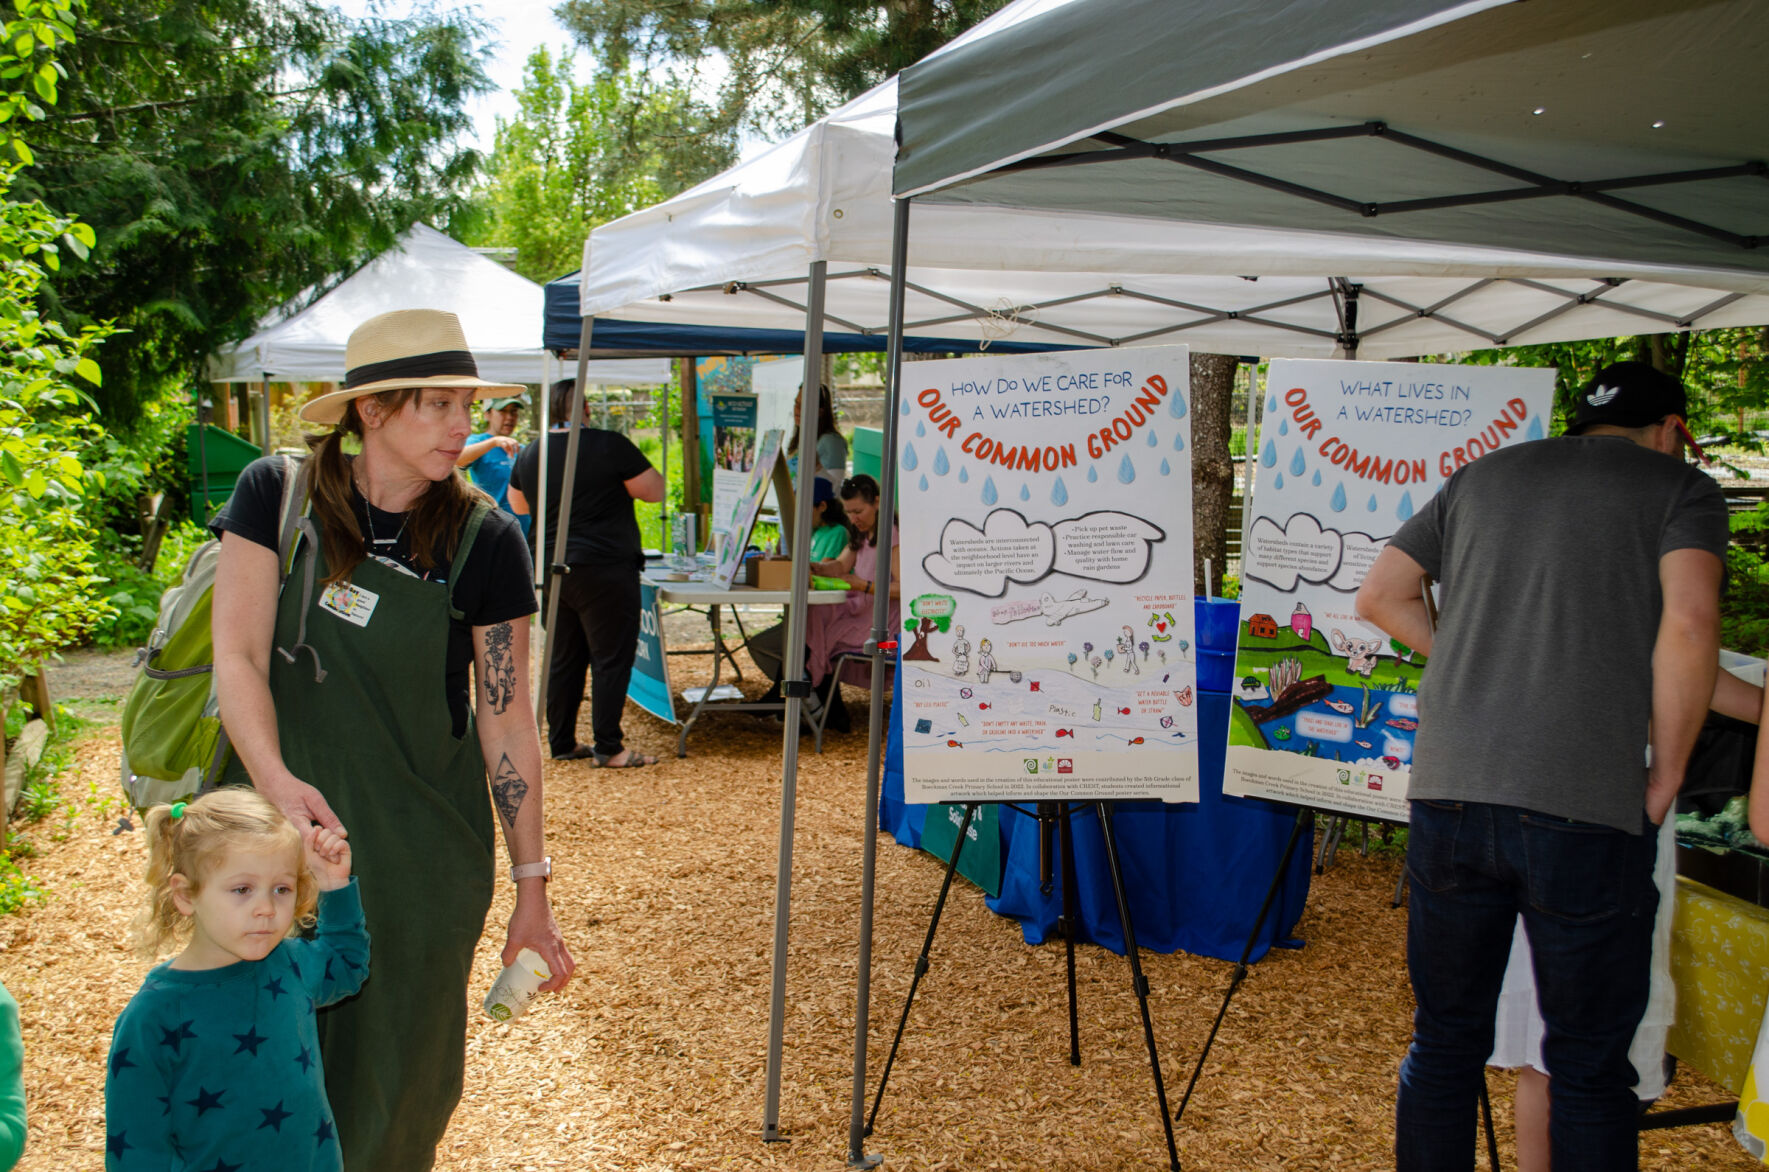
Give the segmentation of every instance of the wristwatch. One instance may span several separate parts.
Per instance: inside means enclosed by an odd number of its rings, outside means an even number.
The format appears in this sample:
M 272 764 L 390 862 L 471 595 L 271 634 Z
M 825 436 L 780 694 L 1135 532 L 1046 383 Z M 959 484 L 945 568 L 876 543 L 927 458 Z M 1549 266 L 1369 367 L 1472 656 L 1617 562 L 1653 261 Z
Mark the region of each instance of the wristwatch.
M 552 870 L 552 865 L 550 855 L 537 862 L 515 865 L 510 868 L 510 875 L 513 883 L 525 879 L 538 877 L 550 881 Z

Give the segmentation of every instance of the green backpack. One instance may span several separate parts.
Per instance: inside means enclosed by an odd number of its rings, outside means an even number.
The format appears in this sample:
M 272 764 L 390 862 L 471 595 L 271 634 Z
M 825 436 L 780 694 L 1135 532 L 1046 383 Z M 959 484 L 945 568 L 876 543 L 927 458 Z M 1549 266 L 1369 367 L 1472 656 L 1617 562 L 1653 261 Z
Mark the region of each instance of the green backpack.
M 218 537 L 205 543 L 193 553 L 179 582 L 162 595 L 156 627 L 135 660 L 140 672 L 124 705 L 121 722 L 121 781 L 132 805 L 140 812 L 154 805 L 188 799 L 216 787 L 229 756 L 229 740 L 221 722 L 215 687 L 211 617 L 212 592 L 221 542 Z M 307 463 L 285 455 L 279 534 L 279 586 L 286 582 L 298 537 L 315 534 L 310 520 L 304 516 L 309 490 Z M 313 575 L 307 574 L 301 611 L 303 615 L 312 599 Z

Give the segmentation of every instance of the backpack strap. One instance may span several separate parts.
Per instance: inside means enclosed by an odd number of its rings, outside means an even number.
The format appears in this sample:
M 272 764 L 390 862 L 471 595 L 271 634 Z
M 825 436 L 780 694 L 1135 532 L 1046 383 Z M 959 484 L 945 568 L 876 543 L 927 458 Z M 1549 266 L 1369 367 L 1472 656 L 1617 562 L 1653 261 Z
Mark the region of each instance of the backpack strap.
M 279 593 L 291 573 L 293 557 L 301 539 L 306 539 L 311 553 L 305 561 L 296 641 L 292 650 L 278 647 L 277 652 L 290 664 L 295 663 L 299 652 L 306 650 L 313 660 L 315 683 L 322 682 L 327 674 L 315 649 L 305 641 L 307 618 L 313 596 L 319 537 L 309 512 L 311 501 L 311 465 L 305 460 L 300 461 L 299 471 L 292 475 L 294 460 L 285 454 L 284 493 L 279 531 Z
M 448 586 L 449 594 L 449 615 L 455 622 L 464 621 L 465 613 L 458 609 L 455 602 L 455 590 L 461 574 L 484 520 L 495 506 L 482 500 L 476 502 L 465 527 L 450 569 Z

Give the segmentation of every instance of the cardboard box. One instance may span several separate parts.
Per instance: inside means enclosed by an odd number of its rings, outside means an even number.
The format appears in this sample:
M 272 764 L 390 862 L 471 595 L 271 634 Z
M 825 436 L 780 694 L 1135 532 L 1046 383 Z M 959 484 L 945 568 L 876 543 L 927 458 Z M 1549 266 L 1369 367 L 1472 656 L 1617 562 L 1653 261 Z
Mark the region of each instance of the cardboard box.
M 761 590 L 782 591 L 791 589 L 792 561 L 788 558 L 755 557 L 748 560 L 745 565 L 746 583 Z

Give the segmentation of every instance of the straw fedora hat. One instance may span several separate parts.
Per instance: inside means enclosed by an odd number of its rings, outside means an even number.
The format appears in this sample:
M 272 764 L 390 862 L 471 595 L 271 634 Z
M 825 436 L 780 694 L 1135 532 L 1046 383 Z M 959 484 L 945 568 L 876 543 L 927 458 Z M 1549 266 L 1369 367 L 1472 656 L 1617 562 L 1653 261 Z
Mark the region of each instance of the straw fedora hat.
M 362 323 L 349 336 L 346 346 L 346 376 L 342 389 L 321 396 L 305 404 L 299 411 L 300 419 L 321 424 L 335 424 L 343 418 L 347 403 L 355 398 L 384 391 L 418 387 L 476 387 L 475 399 L 490 393 L 523 393 L 524 386 L 486 381 L 478 377 L 477 367 L 456 314 L 438 310 L 412 309 L 383 313 Z

